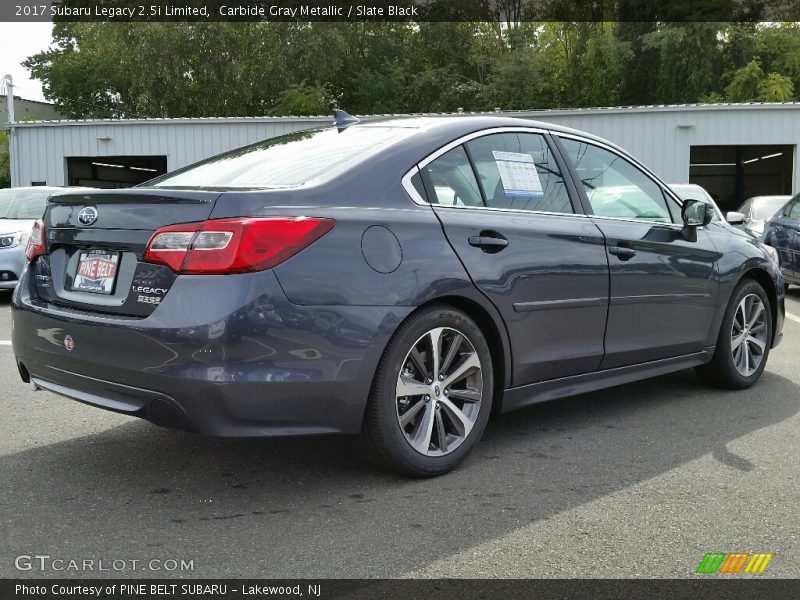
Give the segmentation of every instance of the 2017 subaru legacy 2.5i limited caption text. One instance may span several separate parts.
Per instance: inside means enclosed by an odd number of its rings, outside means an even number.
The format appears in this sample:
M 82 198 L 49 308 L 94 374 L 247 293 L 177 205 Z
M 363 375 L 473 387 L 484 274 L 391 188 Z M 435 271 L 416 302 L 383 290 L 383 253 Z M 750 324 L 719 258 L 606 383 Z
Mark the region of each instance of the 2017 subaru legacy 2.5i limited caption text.
M 214 436 L 267 436 L 361 432 L 365 448 L 381 462 L 413 477 L 435 475 L 453 469 L 478 442 L 491 413 L 693 367 L 702 378 L 730 388 L 748 388 L 762 375 L 770 350 L 780 339 L 784 315 L 784 287 L 773 250 L 713 217 L 705 202 L 678 199 L 665 184 L 621 149 L 599 138 L 549 124 L 502 117 L 445 117 L 389 120 L 292 133 L 207 160 L 129 190 L 65 193 L 51 198 L 43 220 L 33 230 L 27 251 L 29 261 L 13 299 L 13 346 L 22 380 L 87 404 Z

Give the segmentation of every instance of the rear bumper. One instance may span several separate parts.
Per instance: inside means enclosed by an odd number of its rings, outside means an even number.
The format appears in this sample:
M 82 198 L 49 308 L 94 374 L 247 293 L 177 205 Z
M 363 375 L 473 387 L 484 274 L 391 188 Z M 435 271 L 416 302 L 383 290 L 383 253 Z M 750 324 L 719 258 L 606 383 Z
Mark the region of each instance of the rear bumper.
M 158 309 L 148 318 L 140 319 L 102 315 L 42 303 L 33 296 L 25 273 L 13 298 L 13 348 L 22 377 L 46 389 L 90 405 L 151 420 L 156 424 L 201 432 L 208 435 L 230 437 L 358 432 L 374 371 L 390 335 L 411 309 L 392 307 L 302 307 L 289 303 L 272 272 L 240 275 L 179 277 Z

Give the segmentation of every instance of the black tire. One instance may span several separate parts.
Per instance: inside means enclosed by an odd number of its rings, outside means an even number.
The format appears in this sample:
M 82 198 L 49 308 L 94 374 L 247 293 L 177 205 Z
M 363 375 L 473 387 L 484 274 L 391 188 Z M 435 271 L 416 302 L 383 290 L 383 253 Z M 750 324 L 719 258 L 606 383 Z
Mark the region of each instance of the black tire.
M 464 312 L 446 305 L 433 305 L 414 314 L 400 326 L 386 347 L 376 372 L 368 401 L 362 429 L 362 446 L 372 460 L 381 466 L 412 477 L 424 478 L 443 474 L 452 470 L 463 461 L 480 439 L 490 415 L 494 385 L 491 354 L 485 338 L 477 324 Z M 409 352 L 431 331 L 442 327 L 447 328 L 447 335 L 454 336 L 453 330 L 464 336 L 476 355 L 480 361 L 481 400 L 472 410 L 477 412 L 471 429 L 449 453 L 437 457 L 423 454 L 412 446 L 399 421 L 400 410 L 397 391 L 401 369 L 408 374 Z M 454 367 L 468 353 L 464 352 L 451 362 Z M 424 418 L 427 405 L 419 410 L 420 415 L 415 420 Z M 429 402 L 436 400 L 431 393 Z M 415 373 L 414 379 L 422 379 Z M 438 429 L 433 435 L 438 436 Z M 407 426 L 416 427 L 413 423 Z
M 753 385 L 760 377 L 767 363 L 772 339 L 773 325 L 769 299 L 763 287 L 754 280 L 747 278 L 741 281 L 734 291 L 725 312 L 720 329 L 714 355 L 711 362 L 696 368 L 697 374 L 704 380 L 715 385 L 731 389 L 745 389 Z M 737 311 L 741 302 L 752 293 L 759 297 L 763 303 L 766 327 L 766 343 L 760 363 L 753 373 L 748 376 L 743 375 L 735 366 L 732 350 L 732 334 Z

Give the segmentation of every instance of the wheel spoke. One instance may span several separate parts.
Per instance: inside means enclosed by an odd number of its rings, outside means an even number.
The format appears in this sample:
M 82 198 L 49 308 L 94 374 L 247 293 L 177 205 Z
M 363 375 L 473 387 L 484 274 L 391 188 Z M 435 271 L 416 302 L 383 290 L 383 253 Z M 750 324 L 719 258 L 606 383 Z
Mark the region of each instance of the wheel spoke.
M 752 315 L 748 321 L 747 326 L 752 329 L 756 322 L 759 321 L 764 312 L 764 308 L 762 303 L 759 301 L 755 302 L 751 311 Z
M 739 348 L 742 343 L 745 339 L 747 337 L 745 333 L 742 332 L 731 340 L 731 349 L 733 350 Z
M 447 435 L 444 427 L 444 423 L 442 415 L 441 410 L 436 410 L 435 415 L 437 434 L 439 449 L 442 453 L 447 453 L 448 449 Z
M 434 380 L 438 378 L 440 372 L 441 352 L 441 345 L 443 328 L 436 328 L 429 332 L 431 348 L 431 376 Z
M 749 375 L 751 371 L 751 366 L 749 346 L 746 343 L 742 345 L 744 357 L 744 363 L 745 375 Z
M 762 355 L 765 348 L 765 342 L 751 335 L 747 339 L 748 343 L 752 343 L 753 344 L 757 347 L 760 352 Z
M 736 369 L 740 372 L 742 372 L 742 362 L 744 353 L 741 345 L 733 352 L 734 365 Z
M 744 329 L 745 325 L 747 321 L 746 316 L 746 310 L 745 303 L 746 305 L 746 300 L 740 304 L 737 314 L 738 321 L 740 325 L 740 329 Z
M 440 371 L 445 374 L 449 369 L 453 361 L 454 360 L 461 345 L 463 338 L 464 337 L 457 333 L 452 336 L 452 340 L 440 367 Z
M 482 393 L 480 390 L 468 389 L 448 389 L 448 398 L 452 399 L 457 398 L 469 403 L 475 403 L 480 401 L 482 397 Z
M 425 401 L 420 399 L 413 405 L 409 408 L 399 417 L 401 428 L 405 428 L 413 419 L 425 405 Z
M 443 381 L 444 388 L 447 388 L 457 381 L 459 381 L 469 374 L 474 369 L 480 369 L 480 361 L 476 352 L 472 352 L 451 374 L 447 375 Z
M 416 434 L 411 441 L 413 447 L 419 452 L 425 454 L 429 453 L 430 446 L 434 424 L 434 415 L 435 411 L 431 402 L 426 402 L 424 412 L 416 429 Z
M 396 392 L 397 397 L 414 396 L 424 395 L 430 393 L 430 387 L 423 383 L 415 380 L 404 374 L 401 374 L 398 381 Z
M 430 373 L 420 352 L 416 346 L 410 351 L 409 357 L 417 370 L 420 377 L 427 379 L 431 377 Z
M 459 436 L 466 437 L 472 429 L 473 424 L 466 414 L 447 399 L 443 397 L 440 402 L 443 411 L 445 411 L 449 419 L 454 426 Z

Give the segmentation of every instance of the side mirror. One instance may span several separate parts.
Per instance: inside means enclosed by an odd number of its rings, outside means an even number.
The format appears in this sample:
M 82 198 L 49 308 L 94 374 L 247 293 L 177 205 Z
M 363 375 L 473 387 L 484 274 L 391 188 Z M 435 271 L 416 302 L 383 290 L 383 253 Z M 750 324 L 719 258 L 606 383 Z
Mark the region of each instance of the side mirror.
M 734 225 L 740 225 L 746 223 L 746 217 L 743 213 L 732 211 L 727 213 L 726 214 L 726 220 L 729 224 Z
M 713 217 L 713 208 L 705 202 L 698 200 L 686 199 L 683 204 L 681 214 L 684 225 L 688 228 L 693 228 L 709 224 Z

